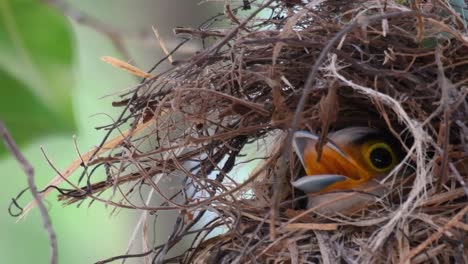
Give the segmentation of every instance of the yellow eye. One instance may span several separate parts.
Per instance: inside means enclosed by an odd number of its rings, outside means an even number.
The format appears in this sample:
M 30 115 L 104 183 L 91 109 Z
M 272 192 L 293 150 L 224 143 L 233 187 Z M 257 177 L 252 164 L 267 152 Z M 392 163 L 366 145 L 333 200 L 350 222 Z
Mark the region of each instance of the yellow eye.
M 397 163 L 397 159 L 396 155 L 392 149 L 389 145 L 383 142 L 379 142 L 370 145 L 365 152 L 365 158 L 371 168 L 378 172 L 383 172 L 391 170 Z

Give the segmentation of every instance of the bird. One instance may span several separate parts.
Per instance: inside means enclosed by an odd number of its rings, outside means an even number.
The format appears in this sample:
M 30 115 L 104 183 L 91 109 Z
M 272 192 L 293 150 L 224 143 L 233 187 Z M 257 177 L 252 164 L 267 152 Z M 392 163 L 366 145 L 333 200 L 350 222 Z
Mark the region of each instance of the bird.
M 305 171 L 306 175 L 290 183 L 296 188 L 306 193 L 308 197 L 307 208 L 316 208 L 316 212 L 326 214 L 335 214 L 340 213 L 345 214 L 353 212 L 372 202 L 386 194 L 389 190 L 379 182 L 392 171 L 401 161 L 403 156 L 402 145 L 391 135 L 380 129 L 368 127 L 354 126 L 356 127 L 348 127 L 330 133 L 323 147 L 320 160 L 318 160 L 317 144 L 320 136 L 312 132 L 306 131 L 294 131 L 292 145 Z

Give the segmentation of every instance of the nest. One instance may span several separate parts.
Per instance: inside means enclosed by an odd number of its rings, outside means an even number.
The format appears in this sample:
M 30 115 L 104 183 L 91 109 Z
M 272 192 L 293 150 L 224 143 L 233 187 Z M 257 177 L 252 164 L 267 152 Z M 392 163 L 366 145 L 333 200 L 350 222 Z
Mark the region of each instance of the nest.
M 148 252 L 120 256 L 100 262 L 104 263 L 121 258 L 150 257 L 154 263 L 411 263 L 457 263 L 468 262 L 467 244 L 468 116 L 468 40 L 465 20 L 444 1 L 413 1 L 408 5 L 387 1 L 347 1 L 269 1 L 259 5 L 246 2 L 237 9 L 226 4 L 225 16 L 233 26 L 226 29 L 203 28 L 183 31 L 195 37 L 216 39 L 214 44 L 164 73 L 146 79 L 114 105 L 124 108 L 120 118 L 104 129 L 123 131 L 113 140 L 107 140 L 82 158 L 83 176 L 87 183 L 81 188 L 61 189 L 60 199 L 67 203 L 81 202 L 86 199 L 150 213 L 145 221 L 158 221 L 157 215 L 170 209 L 178 213 L 167 242 L 160 245 L 148 244 Z M 385 184 L 391 185 L 392 193 L 351 214 L 323 215 L 303 206 L 304 196 L 289 184 L 301 175 L 297 159 L 291 154 L 290 133 L 298 129 L 318 131 L 324 139 L 328 132 L 352 125 L 376 127 L 390 131 L 406 148 L 406 158 L 391 174 Z M 181 255 L 172 252 L 176 246 L 188 240 L 192 243 Z M 165 201 L 158 205 L 147 204 L 147 195 L 161 197 Z M 251 15 L 241 18 L 236 11 L 251 7 Z M 106 178 L 101 180 L 95 172 L 97 168 L 104 168 Z M 172 181 L 172 188 L 161 188 L 168 181 Z

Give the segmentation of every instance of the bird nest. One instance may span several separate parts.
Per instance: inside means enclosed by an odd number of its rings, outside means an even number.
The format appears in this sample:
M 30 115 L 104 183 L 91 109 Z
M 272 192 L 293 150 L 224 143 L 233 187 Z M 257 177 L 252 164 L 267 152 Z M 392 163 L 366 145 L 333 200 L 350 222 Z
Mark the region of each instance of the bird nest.
M 412 1 L 407 5 L 384 0 L 368 1 L 284 1 L 248 2 L 238 7 L 225 6 L 225 17 L 233 25 L 227 29 L 207 28 L 181 30 L 195 37 L 215 39 L 214 43 L 191 58 L 156 76 L 148 74 L 140 84 L 114 104 L 123 108 L 121 116 L 105 129 L 120 132 L 113 140 L 105 139 L 99 147 L 82 156 L 74 168 L 83 167 L 84 187 L 70 189 L 60 188 L 60 199 L 66 203 L 81 202 L 86 199 L 119 207 L 145 212 L 144 221 L 159 221 L 158 215 L 171 209 L 179 215 L 169 228 L 171 232 L 165 243 L 153 244 L 147 241 L 147 252 L 118 256 L 99 263 L 105 263 L 122 258 L 149 257 L 155 263 L 420 263 L 431 261 L 438 263 L 468 263 L 467 243 L 468 117 L 468 39 L 464 17 L 445 1 Z M 369 126 L 388 131 L 405 147 L 405 157 L 383 182 L 393 191 L 350 214 L 325 215 L 304 206 L 304 195 L 289 184 L 304 173 L 297 158 L 291 154 L 291 133 L 297 130 L 319 131 L 322 141 L 326 140 L 328 132 L 351 126 Z M 175 254 L 174 247 L 191 241 L 182 254 Z M 148 202 L 152 196 L 163 200 L 159 205 Z M 252 8 L 243 18 L 238 12 L 242 9 Z M 96 168 L 102 168 L 105 179 L 99 178 Z M 68 176 L 73 169 L 68 168 L 61 176 Z

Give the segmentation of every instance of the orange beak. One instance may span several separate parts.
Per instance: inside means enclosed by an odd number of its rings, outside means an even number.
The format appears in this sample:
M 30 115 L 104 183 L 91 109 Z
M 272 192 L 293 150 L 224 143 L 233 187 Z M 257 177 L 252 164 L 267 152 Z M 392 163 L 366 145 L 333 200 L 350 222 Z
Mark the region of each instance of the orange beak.
M 294 134 L 294 149 L 301 161 L 308 176 L 303 177 L 292 183 L 293 186 L 307 193 L 325 192 L 333 190 L 344 190 L 351 189 L 368 181 L 373 177 L 369 171 L 361 167 L 358 162 L 351 157 L 349 153 L 353 153 L 354 144 L 343 144 L 339 146 L 331 141 L 323 146 L 322 153 L 320 161 L 318 161 L 318 155 L 316 149 L 316 144 L 318 141 L 318 136 L 312 133 L 304 131 L 299 131 Z

